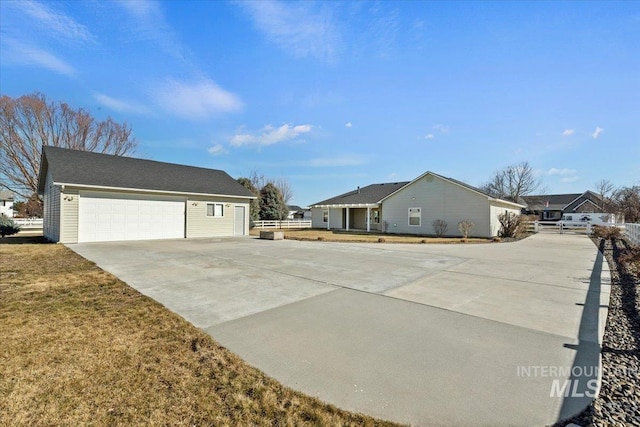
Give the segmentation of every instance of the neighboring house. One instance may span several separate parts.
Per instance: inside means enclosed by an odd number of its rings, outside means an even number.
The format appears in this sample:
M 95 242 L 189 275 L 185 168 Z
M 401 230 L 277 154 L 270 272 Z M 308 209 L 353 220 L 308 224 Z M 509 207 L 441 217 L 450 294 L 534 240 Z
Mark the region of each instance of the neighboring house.
M 0 190 L 0 215 L 5 215 L 6 217 L 13 218 L 14 214 L 13 208 L 14 200 L 14 193 L 8 190 Z
M 523 211 L 528 214 L 537 215 L 540 221 L 559 221 L 565 213 L 587 213 L 602 212 L 602 200 L 599 195 L 590 191 L 583 192 L 585 193 L 522 196 L 522 198 L 528 207 Z
M 524 205 L 494 198 L 478 189 L 457 180 L 441 176 L 432 172 L 426 172 L 410 182 L 400 182 L 369 185 L 312 205 L 313 228 L 377 230 L 389 233 L 431 235 L 435 233 L 432 224 L 435 220 L 444 220 L 448 223 L 447 236 L 460 236 L 457 225 L 460 221 L 471 221 L 474 225 L 470 237 L 491 237 L 496 235 L 500 227 L 498 216 L 506 211 L 519 214 Z
M 288 205 L 289 214 L 287 218 L 288 220 L 298 219 L 303 220 L 301 219 L 307 220 L 311 219 L 311 210 L 308 208 L 303 208 L 299 206 L 295 205 Z
M 69 243 L 104 241 L 135 240 L 249 235 L 249 203 L 255 196 L 223 171 L 160 162 L 154 161 L 46 146 L 43 150 L 37 191 L 44 196 L 44 235 L 49 241 Z

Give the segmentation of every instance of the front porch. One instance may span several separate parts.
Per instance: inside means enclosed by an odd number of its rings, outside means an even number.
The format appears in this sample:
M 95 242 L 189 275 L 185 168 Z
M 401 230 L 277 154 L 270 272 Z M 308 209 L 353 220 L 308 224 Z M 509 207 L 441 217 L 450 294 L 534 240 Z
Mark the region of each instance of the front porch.
M 380 206 L 377 204 L 369 204 L 365 205 L 334 205 L 320 206 L 323 210 L 323 224 L 326 225 L 327 230 L 335 229 L 349 231 L 380 231 Z

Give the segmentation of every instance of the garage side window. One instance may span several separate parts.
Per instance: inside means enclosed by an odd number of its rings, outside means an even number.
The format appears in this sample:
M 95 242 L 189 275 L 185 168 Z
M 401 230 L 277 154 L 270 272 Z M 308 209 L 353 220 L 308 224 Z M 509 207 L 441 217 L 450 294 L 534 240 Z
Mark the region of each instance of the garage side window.
M 222 217 L 223 215 L 223 204 L 217 203 L 207 203 L 207 216 L 212 217 Z
M 421 226 L 421 208 L 409 208 L 408 211 L 408 224 L 411 226 Z

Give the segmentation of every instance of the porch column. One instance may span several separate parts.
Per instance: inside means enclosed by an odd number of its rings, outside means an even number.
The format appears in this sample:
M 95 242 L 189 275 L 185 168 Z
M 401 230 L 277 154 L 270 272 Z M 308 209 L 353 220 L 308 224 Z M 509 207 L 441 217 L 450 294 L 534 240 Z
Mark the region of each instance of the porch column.
M 330 210 L 332 209 L 328 208 L 327 211 L 328 209 L 327 220 L 327 230 L 330 230 Z
M 349 231 L 349 207 L 347 207 L 346 210 L 346 230 Z
M 366 218 L 367 232 L 370 232 L 370 218 L 371 208 L 369 207 L 367 207 L 367 216 Z

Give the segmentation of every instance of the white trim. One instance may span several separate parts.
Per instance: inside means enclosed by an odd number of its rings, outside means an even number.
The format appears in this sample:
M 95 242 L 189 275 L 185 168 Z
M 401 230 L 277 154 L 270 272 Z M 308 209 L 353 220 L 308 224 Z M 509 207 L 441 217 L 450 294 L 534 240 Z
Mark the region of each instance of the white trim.
M 224 203 L 218 202 L 205 202 L 205 217 L 210 218 L 223 218 L 225 209 Z M 217 215 L 215 214 L 216 210 L 216 205 L 220 205 L 221 209 L 221 215 Z M 213 205 L 213 215 L 209 215 L 208 212 L 208 207 L 209 205 Z M 234 222 L 235 220 L 235 210 L 234 212 Z M 235 232 L 235 227 L 234 230 Z
M 364 203 L 362 204 L 335 204 L 313 205 L 309 207 L 312 208 L 332 208 L 336 209 L 341 208 L 368 208 L 366 207 L 374 208 L 379 207 L 379 203 Z
M 222 194 L 208 193 L 184 192 L 176 191 L 143 189 L 126 187 L 117 187 L 93 185 L 63 183 L 54 181 L 53 184 L 61 186 L 64 191 L 66 185 L 67 186 L 79 189 L 93 189 L 108 190 L 130 192 L 140 193 L 161 194 L 184 195 L 204 196 L 213 197 L 225 197 L 241 199 L 256 199 L 256 196 L 242 196 Z
M 590 199 L 586 198 L 585 200 L 574 208 L 573 212 L 576 212 L 576 208 L 577 209 L 583 205 L 588 202 L 590 203 L 594 206 L 599 209 L 601 209 L 601 207 L 596 204 L 592 201 Z

